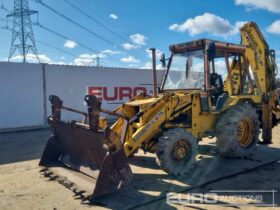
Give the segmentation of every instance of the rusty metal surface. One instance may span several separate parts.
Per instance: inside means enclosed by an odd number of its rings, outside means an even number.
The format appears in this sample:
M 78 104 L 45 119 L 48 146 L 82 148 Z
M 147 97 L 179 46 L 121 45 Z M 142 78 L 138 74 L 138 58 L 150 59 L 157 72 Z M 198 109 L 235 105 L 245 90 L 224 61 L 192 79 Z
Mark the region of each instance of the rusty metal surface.
M 87 103 L 88 107 L 89 125 L 92 130 L 96 131 L 98 130 L 99 122 L 100 112 L 101 106 L 101 102 L 94 96 L 86 95 L 85 98 L 85 102 Z
M 108 194 L 117 190 L 124 188 L 129 185 L 133 178 L 132 171 L 129 165 L 123 149 L 121 149 L 107 156 L 103 163 L 102 169 L 99 174 L 98 178 L 98 182 L 96 184 L 93 194 L 92 199 L 93 199 L 102 195 Z
M 93 128 L 98 128 L 99 119 L 100 115 L 100 112 L 102 112 L 106 114 L 111 115 L 122 118 L 127 120 L 130 119 L 126 116 L 122 114 L 112 111 L 104 109 L 101 108 L 101 103 L 99 99 L 96 96 L 92 95 L 86 95 L 85 98 L 85 100 L 88 106 L 88 110 L 90 121 L 89 119 L 89 124 L 93 123 L 95 127 Z
M 74 124 L 61 122 L 57 122 L 50 125 L 54 127 L 55 132 L 55 136 L 51 136 L 48 141 L 39 164 L 41 166 L 47 168 L 46 172 L 52 172 L 50 173 L 45 173 L 46 176 L 56 177 L 63 184 L 75 186 L 75 189 L 79 189 L 79 192 L 85 191 L 85 193 L 91 197 L 96 197 L 113 192 L 126 186 L 132 179 L 132 173 L 123 150 L 121 149 L 112 153 L 107 152 L 103 147 L 103 144 L 105 140 L 102 132 L 94 131 Z M 87 178 L 88 185 L 87 189 L 83 189 L 85 185 L 81 184 L 85 179 L 85 175 Z M 72 174 L 70 178 L 68 177 L 70 172 Z M 65 169 L 58 170 L 57 167 Z M 71 178 L 75 175 L 76 179 Z
M 84 198 L 95 198 L 115 191 L 123 188 L 128 185 L 132 178 L 132 172 L 122 147 L 116 151 L 108 151 L 106 146 L 107 140 L 104 131 L 99 130 L 98 123 L 101 103 L 93 96 L 86 96 L 85 99 L 88 105 L 88 115 L 89 125 L 75 122 L 67 123 L 61 120 L 61 112 L 63 102 L 58 96 L 50 96 L 50 101 L 52 105 L 52 117 L 48 117 L 48 122 L 53 133 L 47 143 L 40 161 L 39 165 L 43 167 L 42 173 L 51 179 L 58 181 L 79 194 L 83 194 Z M 67 107 L 67 111 L 77 111 Z
M 81 165 L 87 166 L 93 169 L 100 168 L 107 152 L 103 148 L 103 144 L 105 143 L 105 139 L 102 132 L 94 131 L 87 129 L 75 124 L 72 124 L 61 122 L 54 124 L 55 130 L 55 136 L 60 145 L 62 152 L 65 156 L 70 156 L 70 158 L 77 159 L 77 161 L 81 163 Z M 78 164 L 76 167 L 80 167 Z

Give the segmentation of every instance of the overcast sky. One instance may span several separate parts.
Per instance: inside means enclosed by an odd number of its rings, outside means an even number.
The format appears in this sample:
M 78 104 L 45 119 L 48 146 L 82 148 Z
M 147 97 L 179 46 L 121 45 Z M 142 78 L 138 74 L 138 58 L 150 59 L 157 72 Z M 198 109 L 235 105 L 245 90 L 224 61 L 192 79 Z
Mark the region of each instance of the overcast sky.
M 44 27 L 64 36 L 64 38 L 37 26 L 33 26 L 38 53 L 42 62 L 53 63 L 83 65 L 96 65 L 97 53 L 100 60 L 100 65 L 106 66 L 129 67 L 145 68 L 151 65 L 148 48 L 153 47 L 158 48 L 158 55 L 163 52 L 169 55 L 168 47 L 170 44 L 188 41 L 200 38 L 209 38 L 236 43 L 240 43 L 239 27 L 247 21 L 257 22 L 271 48 L 276 50 L 279 64 L 280 48 L 280 0 L 140 0 L 42 0 L 42 4 L 35 1 L 39 0 L 29 0 L 30 9 L 39 11 L 38 22 Z M 13 0 L 3 0 L 4 9 L 0 9 L 0 25 L 5 28 L 0 29 L 0 60 L 6 60 L 9 54 L 11 39 L 11 31 L 5 29 L 6 24 L 5 17 L 13 8 Z M 17 62 L 20 57 L 17 52 L 12 60 Z M 37 15 L 32 15 L 32 22 L 37 22 Z M 7 27 L 12 28 L 12 20 L 11 18 Z M 34 57 L 31 53 L 28 60 L 33 61 Z

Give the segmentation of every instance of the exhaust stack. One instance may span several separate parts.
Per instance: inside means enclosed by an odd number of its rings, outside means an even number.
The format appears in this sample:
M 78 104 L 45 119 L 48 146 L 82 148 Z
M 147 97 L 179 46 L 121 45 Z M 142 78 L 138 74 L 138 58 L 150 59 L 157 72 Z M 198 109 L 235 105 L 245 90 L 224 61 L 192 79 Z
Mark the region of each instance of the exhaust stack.
M 157 49 L 153 48 L 148 49 L 152 51 L 152 62 L 153 78 L 153 90 L 154 98 L 157 98 L 158 97 L 157 90 L 157 81 L 156 66 L 156 50 Z

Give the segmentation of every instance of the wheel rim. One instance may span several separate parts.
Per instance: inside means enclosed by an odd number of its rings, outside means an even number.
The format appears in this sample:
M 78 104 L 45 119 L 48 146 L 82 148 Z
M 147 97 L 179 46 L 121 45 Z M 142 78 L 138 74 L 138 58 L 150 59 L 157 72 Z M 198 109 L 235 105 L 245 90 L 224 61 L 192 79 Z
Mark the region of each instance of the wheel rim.
M 254 128 L 253 123 L 251 119 L 247 117 L 241 120 L 240 121 L 238 127 L 238 141 L 241 147 L 247 147 L 251 145 L 253 141 Z
M 177 161 L 175 162 L 180 162 L 189 158 L 190 156 L 191 150 L 190 146 L 184 139 L 178 141 L 174 144 L 172 152 L 172 156 L 173 160 Z

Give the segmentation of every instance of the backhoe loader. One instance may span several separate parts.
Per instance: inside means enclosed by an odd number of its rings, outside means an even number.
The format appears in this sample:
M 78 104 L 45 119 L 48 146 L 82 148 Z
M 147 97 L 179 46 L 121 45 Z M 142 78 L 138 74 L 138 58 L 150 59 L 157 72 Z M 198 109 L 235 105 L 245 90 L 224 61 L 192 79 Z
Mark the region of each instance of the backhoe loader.
M 57 180 L 78 193 L 87 193 L 93 199 L 123 188 L 131 183 L 134 178 L 128 161 L 139 149 L 156 154 L 159 167 L 170 174 L 178 175 L 190 172 L 197 153 L 198 142 L 207 137 L 216 137 L 216 143 L 219 153 L 224 156 L 243 158 L 249 156 L 254 152 L 257 143 L 270 144 L 272 137 L 272 128 L 278 124 L 279 118 L 280 90 L 276 88 L 277 67 L 275 61 L 275 53 L 269 47 L 256 24 L 251 21 L 240 28 L 242 44 L 234 44 L 206 39 L 201 39 L 170 46 L 171 56 L 167 60 L 163 55 L 161 60 L 165 70 L 160 89 L 156 87 L 155 49 L 152 49 L 153 65 L 154 91 L 153 95 L 140 94 L 112 111 L 102 109 L 100 100 L 94 95 L 85 95 L 88 111 L 84 112 L 64 106 L 63 101 L 57 96 L 49 96 L 53 114 L 47 119 L 53 134 L 48 141 L 39 164 L 43 167 L 42 171 L 45 175 Z M 61 111 L 66 109 L 84 115 L 83 122 L 66 122 L 61 119 Z M 117 119 L 110 127 L 106 118 L 101 117 L 100 113 L 116 116 Z M 258 139 L 262 129 L 262 140 Z

